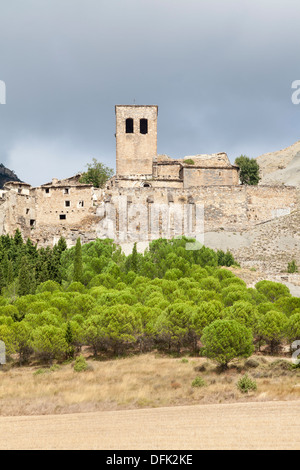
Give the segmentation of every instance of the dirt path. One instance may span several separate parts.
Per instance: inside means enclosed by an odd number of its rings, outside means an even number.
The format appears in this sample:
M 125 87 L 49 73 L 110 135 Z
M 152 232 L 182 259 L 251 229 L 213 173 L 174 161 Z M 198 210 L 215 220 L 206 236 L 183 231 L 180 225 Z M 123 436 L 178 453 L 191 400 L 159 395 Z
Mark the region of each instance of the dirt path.
M 300 449 L 300 401 L 289 402 L 267 402 L 208 405 L 162 408 L 59 415 L 10 417 L 0 417 L 0 450 L 7 449 L 72 449 L 137 450 L 141 449 L 152 450 L 233 449 Z

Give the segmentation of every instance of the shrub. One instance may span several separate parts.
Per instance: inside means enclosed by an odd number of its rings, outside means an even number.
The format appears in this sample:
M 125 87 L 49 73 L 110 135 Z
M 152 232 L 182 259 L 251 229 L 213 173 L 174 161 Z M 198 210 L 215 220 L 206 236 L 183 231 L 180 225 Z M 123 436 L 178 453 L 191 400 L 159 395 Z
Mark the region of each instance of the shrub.
M 41 375 L 46 373 L 49 372 L 49 369 L 41 368 L 37 369 L 33 374 L 34 375 Z
M 290 273 L 294 273 L 298 272 L 298 266 L 296 264 L 295 260 L 292 260 L 292 261 L 288 263 L 288 267 L 287 272 Z
M 192 381 L 192 387 L 199 387 L 206 386 L 206 383 L 202 377 L 198 376 Z
M 258 365 L 260 365 L 258 361 L 252 358 L 249 358 L 245 363 L 245 367 L 250 368 L 256 368 L 260 366 Z
M 88 365 L 84 356 L 80 355 L 80 356 L 76 358 L 74 366 L 74 371 L 79 372 L 81 372 L 87 370 L 88 366 Z
M 237 388 L 243 393 L 247 393 L 251 390 L 255 391 L 256 389 L 257 391 L 257 385 L 255 381 L 250 378 L 246 373 L 242 378 L 241 377 L 237 383 Z

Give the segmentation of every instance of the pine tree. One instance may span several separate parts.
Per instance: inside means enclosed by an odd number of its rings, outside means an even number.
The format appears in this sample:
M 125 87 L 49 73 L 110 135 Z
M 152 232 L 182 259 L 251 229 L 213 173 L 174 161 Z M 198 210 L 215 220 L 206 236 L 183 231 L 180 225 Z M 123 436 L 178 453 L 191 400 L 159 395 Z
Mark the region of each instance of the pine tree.
M 80 238 L 78 238 L 76 244 L 75 251 L 74 264 L 74 268 L 73 281 L 77 282 L 81 282 L 82 278 L 83 267 L 82 260 L 82 251 L 81 242 Z

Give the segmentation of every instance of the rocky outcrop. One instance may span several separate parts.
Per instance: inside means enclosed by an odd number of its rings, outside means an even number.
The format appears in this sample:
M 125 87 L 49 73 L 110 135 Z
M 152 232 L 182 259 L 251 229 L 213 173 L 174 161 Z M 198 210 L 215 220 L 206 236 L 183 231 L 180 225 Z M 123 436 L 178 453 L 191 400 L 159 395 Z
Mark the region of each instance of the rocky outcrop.
M 12 181 L 21 182 L 21 181 L 15 173 L 11 170 L 7 168 L 1 163 L 0 166 L 0 189 L 3 189 L 4 184 L 7 182 Z

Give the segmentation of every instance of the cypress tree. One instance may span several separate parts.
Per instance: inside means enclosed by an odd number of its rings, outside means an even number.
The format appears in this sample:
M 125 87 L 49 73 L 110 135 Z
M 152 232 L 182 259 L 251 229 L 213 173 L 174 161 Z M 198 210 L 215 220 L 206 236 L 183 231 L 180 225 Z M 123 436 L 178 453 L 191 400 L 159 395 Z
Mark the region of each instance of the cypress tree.
M 21 233 L 19 229 L 18 228 L 15 232 L 14 239 L 13 238 L 15 246 L 22 246 L 23 244 L 23 239 Z
M 7 286 L 12 283 L 14 279 L 14 275 L 13 264 L 11 260 L 7 260 L 7 267 L 6 280 L 6 284 Z
M 23 256 L 21 260 L 18 279 L 19 279 L 18 290 L 18 294 L 22 296 L 22 295 L 26 295 L 34 292 L 35 290 L 36 285 L 35 274 L 35 270 L 30 263 L 27 257 Z
M 61 256 L 61 253 L 67 249 L 67 245 L 66 241 L 64 237 L 60 237 L 60 238 L 56 246 L 59 253 Z
M 70 347 L 71 343 L 72 345 L 73 339 L 73 335 L 70 322 L 68 320 L 67 325 L 65 336 L 66 341 Z
M 133 248 L 132 252 L 131 263 L 131 267 L 132 271 L 137 272 L 138 262 L 137 245 L 135 242 Z
M 80 238 L 78 238 L 76 244 L 75 251 L 74 264 L 74 268 L 73 281 L 77 282 L 81 282 L 82 278 L 83 267 L 82 260 L 82 251 L 81 242 Z

